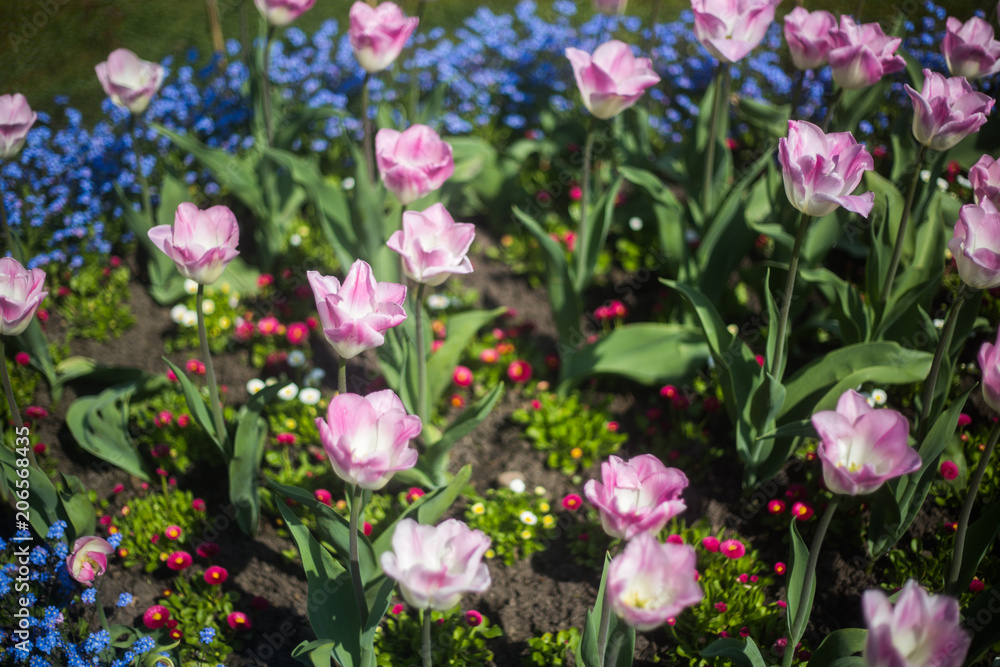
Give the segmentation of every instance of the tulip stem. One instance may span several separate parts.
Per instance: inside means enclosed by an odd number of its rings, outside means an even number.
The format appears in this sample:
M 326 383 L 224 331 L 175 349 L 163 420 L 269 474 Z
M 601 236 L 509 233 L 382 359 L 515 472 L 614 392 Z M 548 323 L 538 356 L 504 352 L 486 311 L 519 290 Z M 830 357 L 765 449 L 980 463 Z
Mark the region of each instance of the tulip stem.
M 432 619 L 431 608 L 421 610 L 422 620 L 422 661 L 423 667 L 432 667 L 431 633 Z
M 576 239 L 577 243 L 575 250 L 576 256 L 576 262 L 577 284 L 583 286 L 582 279 L 589 267 L 586 267 L 587 255 L 586 249 L 589 245 L 589 238 L 591 230 L 588 220 L 588 208 L 592 157 L 595 133 L 588 128 L 585 144 L 582 182 L 580 204 L 580 217 Z
M 771 374 L 779 383 L 786 365 L 784 357 L 787 325 L 797 272 L 798 262 L 806 231 L 812 218 L 801 212 L 797 224 L 797 229 L 784 290 L 779 318 L 774 357 L 771 361 Z
M 342 395 L 347 393 L 346 361 L 343 357 L 339 358 L 338 371 L 338 393 Z
M 375 184 L 374 156 L 374 152 L 372 144 L 373 138 L 373 131 L 371 121 L 369 114 L 370 96 L 369 87 L 371 77 L 371 73 L 366 72 L 362 84 L 362 99 L 361 106 L 363 130 L 363 146 L 369 182 Z
M 133 150 L 136 161 L 136 175 L 139 181 L 142 191 L 143 205 L 143 209 L 147 219 L 147 223 L 151 229 L 155 224 L 154 215 L 151 200 L 151 194 L 148 180 L 144 173 L 142 166 L 143 158 L 143 154 L 140 147 L 142 137 L 139 128 L 139 123 L 135 116 L 132 116 L 133 144 Z
M 416 292 L 414 309 L 415 313 L 418 383 L 418 415 L 423 425 L 428 425 L 428 400 L 426 384 L 426 361 L 425 338 L 422 303 L 426 286 L 424 283 L 419 283 Z
M 603 663 L 603 667 L 615 667 L 622 645 L 626 638 L 626 631 L 623 625 L 619 627 L 611 639 Z
M 416 54 L 418 47 L 414 39 L 413 52 L 413 56 L 414 60 L 412 66 L 410 76 L 409 115 L 409 122 L 411 126 L 417 122 L 417 115 L 418 111 L 420 94 L 419 75 L 419 69 L 416 62 Z M 426 0 L 418 0 L 416 11 L 416 17 L 418 20 L 418 28 L 423 21 L 426 5 Z
M 811 612 L 811 605 L 810 596 L 819 555 L 824 537 L 839 503 L 839 496 L 834 496 L 823 515 L 817 527 L 809 552 L 809 556 L 800 591 L 801 596 L 786 647 L 782 663 L 783 667 L 791 667 L 796 647 L 803 634 Z
M 353 490 L 350 511 L 349 544 L 351 573 L 355 595 L 362 627 L 366 627 L 368 614 L 367 604 L 360 569 L 358 551 L 358 536 L 359 520 L 363 503 L 363 489 L 358 485 L 353 485 Z
M 271 147 L 273 143 L 272 110 L 272 103 L 270 86 L 269 67 L 269 53 L 272 40 L 276 30 L 274 26 L 268 24 L 264 45 L 262 73 L 261 71 L 263 106 L 264 119 L 267 142 L 267 146 Z
M 961 512 L 957 527 L 953 551 L 953 557 L 945 589 L 946 593 L 957 597 L 959 591 L 956 590 L 961 568 L 966 535 L 972 511 L 979 488 L 1000 435 L 1000 421 L 993 426 L 988 441 L 979 461 L 976 469 L 969 482 L 970 486 Z
M 881 303 L 884 309 L 889 299 L 898 265 L 900 261 L 910 215 L 925 155 L 927 150 L 926 146 L 921 145 L 916 158 L 914 172 L 902 214 L 896 241 L 890 262 L 886 279 L 881 295 Z
M 961 283 L 954 300 L 950 307 L 932 362 L 925 384 L 920 415 L 919 430 L 921 437 L 927 433 L 927 421 L 929 417 L 941 364 L 950 347 L 959 314 L 966 295 L 966 284 Z
M 214 368 L 207 338 L 203 309 L 204 293 L 204 285 L 199 284 L 196 299 L 198 331 L 201 347 L 201 354 L 204 359 L 211 404 L 217 439 L 220 444 L 226 442 L 227 436 Z

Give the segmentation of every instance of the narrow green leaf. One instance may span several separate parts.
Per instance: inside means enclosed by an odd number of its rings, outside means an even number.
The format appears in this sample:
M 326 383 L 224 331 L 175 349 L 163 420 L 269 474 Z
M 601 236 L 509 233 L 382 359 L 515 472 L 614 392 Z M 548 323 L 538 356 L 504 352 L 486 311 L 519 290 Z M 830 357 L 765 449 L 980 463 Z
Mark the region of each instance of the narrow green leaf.
M 823 640 L 809 659 L 809 666 L 814 667 L 829 667 L 837 660 L 856 654 L 864 649 L 868 630 L 848 628 L 834 631 Z
M 959 576 L 955 587 L 955 591 L 965 591 L 975 576 L 979 566 L 986 554 L 993 546 L 1000 531 L 1000 501 L 995 501 L 980 514 L 976 521 L 970 524 L 967 531 Z
M 574 284 L 574 289 L 579 299 L 590 284 L 592 280 L 600 252 L 603 248 L 613 220 L 616 199 L 624 181 L 621 177 L 618 177 L 607 192 L 597 201 L 591 212 L 590 220 L 583 221 L 576 249 L 576 270 Z
M 447 389 L 451 386 L 453 373 L 463 353 L 478 331 L 506 311 L 506 307 L 500 307 L 490 310 L 475 310 L 463 312 L 449 317 L 447 335 L 442 346 L 427 360 L 428 404 L 435 405 L 439 402 Z
M 804 608 L 807 619 L 812 608 L 815 591 L 815 576 L 808 591 L 804 591 L 803 587 L 809 555 L 809 551 L 800 535 L 796 526 L 797 520 L 793 518 L 790 523 L 790 529 L 792 544 L 787 589 L 787 620 L 789 635 L 787 644 L 791 647 L 797 646 L 801 636 L 792 636 L 792 624 L 798 613 L 800 608 Z
M 259 480 L 261 463 L 268 431 L 267 421 L 262 415 L 263 409 L 287 383 L 282 383 L 267 387 L 250 397 L 248 403 L 241 408 L 237 417 L 237 426 L 232 447 L 233 455 L 229 462 L 229 497 L 236 509 L 237 523 L 246 535 L 256 536 L 260 513 Z
M 185 397 L 188 407 L 197 423 L 203 428 L 220 450 L 224 460 L 229 461 L 230 454 L 216 432 L 214 422 L 206 402 L 199 391 L 182 370 L 167 358 L 163 357 L 164 361 L 173 372 L 177 378 Z
M 700 655 L 704 658 L 714 658 L 719 657 L 731 659 L 736 667 L 767 667 L 767 664 L 753 640 L 748 637 L 745 642 L 734 638 L 720 638 L 701 651 Z

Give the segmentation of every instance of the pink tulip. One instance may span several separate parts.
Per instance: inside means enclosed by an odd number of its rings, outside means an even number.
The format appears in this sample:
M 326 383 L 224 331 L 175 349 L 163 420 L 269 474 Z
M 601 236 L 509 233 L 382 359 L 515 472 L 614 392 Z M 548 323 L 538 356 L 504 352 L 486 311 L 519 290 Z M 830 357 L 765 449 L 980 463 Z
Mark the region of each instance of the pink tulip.
M 829 12 L 822 10 L 810 12 L 802 7 L 795 7 L 784 19 L 784 35 L 789 48 L 794 66 L 800 70 L 813 69 L 823 66 L 827 63 L 828 52 L 831 46 L 830 32 L 836 28 L 837 22 L 836 17 Z
M 891 74 L 904 69 L 905 63 L 903 58 L 894 53 L 901 43 L 901 38 L 891 38 L 885 35 L 878 23 L 872 23 L 857 25 L 850 16 L 841 15 L 839 28 L 831 31 L 831 46 L 828 57 L 834 81 L 845 89 L 854 90 L 868 87 L 879 81 L 884 75 Z
M 873 409 L 857 391 L 849 390 L 840 397 L 835 411 L 822 411 L 812 415 L 812 423 L 820 438 L 817 454 L 822 464 L 824 480 L 828 489 L 834 493 L 856 496 L 874 492 L 887 480 L 913 472 L 921 467 L 920 455 L 908 444 L 909 423 L 899 412 L 888 409 Z
M 976 16 L 965 23 L 954 17 L 948 17 L 946 25 L 946 33 L 941 45 L 941 51 L 945 58 L 950 72 L 954 76 L 961 76 L 971 79 L 990 76 L 1000 71 L 1000 41 L 994 40 L 994 29 L 988 22 Z
M 418 452 L 409 446 L 409 442 L 421 432 L 422 426 L 419 417 L 407 414 L 402 402 L 392 390 L 382 390 L 363 397 L 352 393 L 338 394 L 331 400 L 326 420 L 316 418 L 321 441 L 336 473 L 341 479 L 365 489 L 377 490 L 383 487 L 395 472 L 411 468 L 417 463 Z
M 0 95 L 0 160 L 10 159 L 18 154 L 23 146 L 28 132 L 37 119 L 37 114 L 32 111 L 25 97 L 21 93 L 10 95 Z
M 431 192 L 439 189 L 454 172 L 453 148 L 432 129 L 424 125 L 413 125 L 402 133 L 388 128 L 379 130 L 375 139 L 376 162 L 382 179 L 388 189 L 403 205 L 407 205 Z
M 990 289 L 1000 286 L 1000 214 L 990 201 L 986 200 L 981 206 L 973 205 L 966 205 L 961 208 L 959 218 L 955 225 L 952 239 L 948 243 L 948 248 L 955 259 L 960 277 L 966 284 L 975 289 Z
M 642 532 L 629 542 L 622 553 L 611 561 L 608 572 L 607 591 L 613 612 L 638 631 L 650 631 L 677 616 L 685 609 L 700 602 L 705 595 L 696 580 L 696 552 L 692 546 L 672 543 L 660 544 L 652 534 Z
M 590 479 L 584 486 L 584 493 L 588 500 L 598 508 L 605 532 L 613 537 L 629 540 L 641 533 L 657 534 L 670 519 L 687 508 L 680 494 L 688 484 L 686 476 L 678 469 L 665 467 L 659 459 L 650 454 L 643 454 L 626 461 L 612 455 L 601 467 L 602 483 Z
M 629 0 L 593 0 L 594 10 L 605 15 L 619 15 L 624 14 Z
M 863 656 L 866 667 L 959 667 L 963 664 L 971 642 L 971 636 L 960 626 L 959 604 L 957 600 L 946 596 L 929 594 L 912 578 L 904 585 L 894 605 L 882 590 L 867 590 L 862 597 L 862 606 L 868 630 Z
M 437 203 L 422 212 L 406 211 L 402 219 L 402 228 L 391 235 L 387 243 L 388 247 L 402 256 L 404 270 L 407 276 L 416 282 L 434 286 L 440 285 L 452 274 L 467 274 L 473 272 L 473 267 L 467 256 L 475 235 L 475 225 L 471 223 L 456 223 L 441 203 Z
M 15 336 L 23 332 L 28 326 L 37 309 L 49 292 L 44 291 L 45 272 L 38 268 L 27 270 L 15 259 L 3 256 L 0 260 L 0 335 Z
M 738 62 L 760 44 L 774 19 L 775 9 L 781 0 L 691 0 L 694 16 L 694 31 L 697 38 L 706 49 L 718 60 L 730 63 Z
M 114 553 L 114 548 L 104 539 L 94 536 L 90 536 L 77 539 L 70 554 L 67 558 L 67 567 L 72 578 L 89 587 L 97 577 L 103 575 L 107 567 L 107 557 Z
M 164 68 L 159 64 L 141 60 L 131 50 L 121 48 L 114 51 L 110 54 L 107 61 L 99 64 L 95 67 L 98 78 L 106 93 L 117 106 L 127 108 L 132 114 L 139 114 L 146 110 L 152 97 L 161 86 L 164 76 Z
M 400 7 L 391 2 L 384 2 L 374 7 L 361 0 L 357 0 L 352 6 L 349 13 L 350 23 L 348 32 L 350 42 L 359 63 L 367 72 L 374 73 L 388 68 L 399 56 L 407 41 L 418 25 L 419 18 L 407 18 Z
M 996 161 L 990 155 L 984 154 L 973 166 L 969 172 L 969 177 L 977 204 L 982 205 L 988 199 L 996 208 L 1000 208 L 1000 161 Z
M 1000 332 L 999 330 L 996 344 L 985 343 L 981 346 L 978 356 L 978 362 L 982 376 L 983 397 L 986 403 L 996 411 L 1000 412 Z
M 807 215 L 819 217 L 830 213 L 840 206 L 866 217 L 870 214 L 875 194 L 849 195 L 860 183 L 864 171 L 874 169 L 873 159 L 863 145 L 857 143 L 849 132 L 825 134 L 818 126 L 805 121 L 789 121 L 788 137 L 779 139 L 779 160 L 781 164 L 786 195 L 793 206 Z
M 635 104 L 645 90 L 659 83 L 660 78 L 653 70 L 650 58 L 634 58 L 630 46 L 616 39 L 599 45 L 593 55 L 572 47 L 566 49 L 565 54 L 571 64 L 585 106 L 596 118 L 609 119 Z
M 316 0 L 253 0 L 258 10 L 268 23 L 274 26 L 286 26 L 295 20 L 304 13 L 312 8 Z
M 152 242 L 174 262 L 183 276 L 203 285 L 211 284 L 219 278 L 226 267 L 240 252 L 236 250 L 239 240 L 239 226 L 231 210 L 224 206 L 215 206 L 203 211 L 191 203 L 181 203 L 176 210 L 174 225 L 160 225 L 149 230 L 148 235 Z
M 366 350 L 382 346 L 385 341 L 384 335 L 387 330 L 397 326 L 407 318 L 403 306 L 406 294 L 406 286 L 387 282 L 378 283 L 375 279 L 371 267 L 359 258 L 351 267 L 342 285 L 336 277 L 326 277 L 315 271 L 307 271 L 307 277 L 315 299 L 323 331 L 328 341 L 342 359 L 351 359 Z
M 492 583 L 487 565 L 482 562 L 483 555 L 490 546 L 492 540 L 481 531 L 472 529 L 458 519 L 449 519 L 436 526 L 423 525 L 406 517 L 397 524 L 392 537 L 392 550 L 381 554 L 380 561 L 385 574 L 398 582 L 404 599 L 415 609 L 446 611 L 455 607 L 463 593 L 484 593 Z
M 912 100 L 914 107 L 913 132 L 918 141 L 931 149 L 941 151 L 949 149 L 970 134 L 978 130 L 986 121 L 986 116 L 992 109 L 994 101 L 991 97 L 974 91 L 964 76 L 947 77 L 924 68 L 924 83 L 920 94 L 904 83 L 904 88 Z

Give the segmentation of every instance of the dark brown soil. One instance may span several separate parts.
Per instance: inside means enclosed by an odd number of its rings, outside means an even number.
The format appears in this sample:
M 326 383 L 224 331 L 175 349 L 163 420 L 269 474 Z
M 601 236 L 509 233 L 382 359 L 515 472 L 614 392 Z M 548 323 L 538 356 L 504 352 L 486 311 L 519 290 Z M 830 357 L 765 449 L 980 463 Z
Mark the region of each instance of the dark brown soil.
M 248 646 L 226 662 L 231 667 L 266 665 L 274 667 L 300 665 L 288 655 L 297 644 L 314 637 L 306 619 L 306 582 L 300 567 L 282 558 L 281 551 L 295 548 L 290 540 L 278 536 L 273 517 L 264 517 L 258 538 L 248 539 L 222 509 L 226 499 L 215 470 L 199 470 L 179 482 L 205 498 L 224 558 L 219 561 L 231 574 L 226 586 L 244 596 L 266 595 L 272 606 L 255 617 L 254 635 Z M 492 642 L 496 666 L 518 665 L 527 653 L 527 640 L 539 633 L 583 625 L 585 612 L 595 599 L 600 573 L 574 564 L 561 536 L 545 551 L 509 567 L 492 560 L 493 587 L 484 595 L 466 599 L 463 604 L 480 609 L 503 629 L 503 636 Z M 517 390 L 512 390 L 477 432 L 461 441 L 453 450 L 452 470 L 471 462 L 474 484 L 480 492 L 494 484 L 498 474 L 513 470 L 523 473 L 529 487 L 544 486 L 554 498 L 581 490 L 560 473 L 546 469 L 542 459 L 522 437 L 520 427 L 509 420 L 511 412 L 525 401 Z M 741 513 L 740 469 L 734 457 L 713 465 L 685 494 L 689 508 L 684 517 L 691 523 L 703 515 L 716 527 L 735 525 L 770 563 L 788 559 L 787 528 L 774 534 L 759 521 L 760 512 Z M 862 546 L 835 534 L 829 538 L 820 563 L 822 580 L 834 584 L 821 586 L 811 627 L 821 633 L 838 627 L 860 627 L 860 593 L 875 582 L 852 561 Z M 119 340 L 103 345 L 83 340 L 73 342 L 71 353 L 93 357 L 109 365 L 166 372 L 161 357 L 162 341 L 172 325 L 168 310 L 153 303 L 139 283 L 134 286 L 131 305 L 138 323 Z M 480 292 L 484 306 L 513 305 L 521 317 L 535 323 L 538 343 L 543 348 L 554 347 L 555 329 L 544 290 L 534 290 L 504 266 L 479 255 L 469 285 Z M 78 393 L 90 393 L 95 387 L 70 387 L 60 403 L 51 407 L 51 415 L 36 425 L 39 440 L 47 444 L 63 471 L 79 476 L 86 486 L 106 498 L 116 483 L 131 484 L 124 472 L 108 468 L 77 448 L 64 424 L 67 408 Z M 168 580 L 136 570 L 109 569 L 107 590 L 133 592 L 137 602 L 130 610 L 119 611 L 118 620 L 139 623 L 139 614 L 163 590 Z M 230 386 L 229 401 L 237 403 L 245 400 L 245 382 L 256 375 L 241 354 L 216 357 L 216 368 L 220 382 Z M 668 635 L 661 631 L 639 636 L 636 665 L 648 665 L 667 656 Z M 625 413 L 636 403 L 636 396 L 650 390 L 627 388 L 613 404 Z M 328 377 L 334 377 L 332 361 L 317 344 L 317 363 L 329 365 Z M 640 453 L 647 437 L 635 433 L 629 454 Z M 730 448 L 727 429 L 719 428 L 715 447 Z M 349 367 L 352 374 L 359 376 L 372 367 L 370 359 Z M 175 354 L 172 360 L 181 364 L 195 354 Z M 54 318 L 47 325 L 54 334 L 59 324 Z M 36 399 L 41 406 L 49 403 L 45 393 Z M 599 476 L 596 465 L 583 479 Z M 622 422 L 630 423 L 629 414 L 621 414 Z M 492 243 L 484 233 L 480 243 Z M 811 526 L 803 530 L 810 539 Z

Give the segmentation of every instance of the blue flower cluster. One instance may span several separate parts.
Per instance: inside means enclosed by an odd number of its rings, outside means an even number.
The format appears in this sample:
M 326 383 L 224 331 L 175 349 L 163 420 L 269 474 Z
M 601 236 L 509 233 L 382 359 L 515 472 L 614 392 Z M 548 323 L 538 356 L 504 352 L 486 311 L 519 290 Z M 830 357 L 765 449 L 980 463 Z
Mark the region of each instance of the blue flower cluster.
M 195 136 L 208 145 L 234 152 L 251 148 L 248 67 L 237 58 L 199 63 L 198 52 L 191 50 L 181 64 L 165 58 L 168 76 L 136 129 L 128 112 L 104 101 L 105 117 L 88 130 L 80 113 L 64 98 L 57 100 L 63 117 L 54 119 L 42 112 L 19 158 L 0 167 L 0 192 L 11 225 L 30 241 L 37 253 L 29 262 L 33 268 L 55 262 L 80 267 L 85 252 L 108 254 L 119 242 L 131 240 L 122 222 L 122 206 L 114 187 L 122 187 L 134 208 L 139 206 L 138 170 L 149 176 L 167 164 L 182 171 L 185 182 L 213 195 L 221 188 L 190 156 L 180 159 L 167 140 L 148 127 L 153 122 Z M 615 35 L 634 34 L 638 49 L 650 57 L 664 82 L 649 92 L 650 125 L 663 143 L 680 142 L 698 112 L 696 101 L 717 71 L 717 64 L 694 37 L 692 11 L 683 11 L 678 21 L 644 27 L 638 18 L 596 16 L 584 23 L 575 22 L 576 4 L 567 0 L 554 2 L 555 19 L 540 18 L 534 0 L 522 0 L 511 14 L 496 14 L 482 5 L 451 35 L 441 28 L 417 32 L 414 47 L 388 72 L 371 79 L 371 100 L 403 106 L 414 71 L 424 94 L 444 86 L 443 112 L 430 123 L 448 134 L 478 133 L 496 140 L 537 127 L 539 114 L 549 109 L 563 113 L 580 107 L 565 49 L 571 46 L 591 51 Z M 325 152 L 341 137 L 359 137 L 362 129 L 357 102 L 363 76 L 342 26 L 330 19 L 310 35 L 293 26 L 273 45 L 269 74 L 289 103 L 336 111 L 295 142 L 298 150 Z M 746 98 L 788 101 L 795 81 L 781 61 L 784 50 L 780 23 L 770 26 L 762 46 L 732 69 L 735 92 Z M 928 0 L 922 20 L 906 22 L 905 47 L 926 66 L 944 71 L 939 49 L 946 11 Z M 821 118 L 832 85 L 828 69 L 802 74 L 799 117 Z M 136 136 L 143 145 L 144 163 L 138 166 L 133 145 Z M 231 58 L 242 51 L 234 39 L 226 47 Z M 871 129 L 885 126 L 887 118 L 875 118 Z M 894 84 L 895 94 L 902 95 L 901 84 Z
M 31 572 L 29 590 L 17 589 L 16 584 L 22 581 L 15 551 L 20 543 L 0 538 L 0 618 L 12 618 L 26 600 L 32 613 L 27 619 L 29 635 L 27 641 L 5 628 L 0 631 L 0 664 L 26 664 L 30 667 L 81 667 L 98 664 L 126 667 L 134 663 L 135 659 L 153 650 L 156 643 L 149 637 L 140 638 L 127 650 L 112 647 L 110 634 L 102 628 L 81 637 L 82 641 L 76 644 L 70 637 L 78 637 L 79 626 L 75 619 L 82 612 L 85 619 L 91 610 L 72 604 L 79 587 L 70 577 L 66 563 L 67 545 L 63 542 L 66 523 L 57 521 L 48 532 L 46 545 L 36 545 L 30 551 L 29 559 Z M 95 588 L 88 588 L 80 596 L 85 605 L 96 602 Z M 119 607 L 132 602 L 131 593 L 122 593 L 118 601 Z

